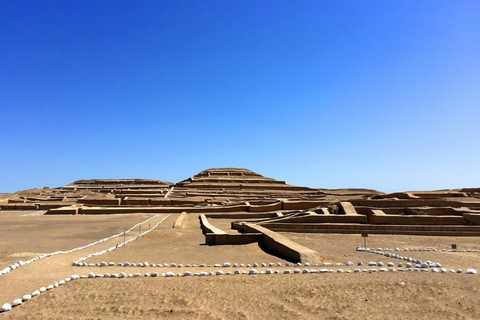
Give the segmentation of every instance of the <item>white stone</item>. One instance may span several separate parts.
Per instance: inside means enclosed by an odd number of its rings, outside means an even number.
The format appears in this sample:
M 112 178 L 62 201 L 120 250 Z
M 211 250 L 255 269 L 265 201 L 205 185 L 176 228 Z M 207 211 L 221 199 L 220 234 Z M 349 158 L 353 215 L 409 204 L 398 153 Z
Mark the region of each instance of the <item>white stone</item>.
M 32 298 L 34 296 L 36 296 L 40 294 L 40 291 L 39 290 L 35 290 L 32 294 Z
M 169 272 L 166 273 L 166 277 L 173 277 L 176 275 L 174 273 L 169 271 Z
M 24 301 L 30 300 L 32 297 L 33 296 L 26 294 L 28 295 L 24 295 L 22 299 Z
M 291 272 L 291 270 L 287 269 L 285 269 L 283 273 L 286 274 L 290 274 Z
M 256 269 L 252 269 L 247 273 L 250 275 L 254 275 L 258 274 L 258 271 Z
M 232 265 L 228 262 L 225 262 L 223 265 L 223 267 L 229 267 Z
M 467 269 L 466 273 L 469 274 L 477 274 L 477 271 L 474 269 Z
M 5 304 L 4 303 L 0 309 L 1 313 L 2 312 L 10 311 L 12 308 L 12 306 L 10 304 L 6 303 Z
M 12 306 L 17 306 L 22 304 L 22 299 L 16 299 L 12 302 Z
M 224 275 L 224 272 L 222 270 L 218 270 L 216 273 L 216 275 Z
M 305 269 L 302 271 L 303 274 L 307 274 L 311 272 L 307 269 Z
M 301 273 L 301 270 L 297 268 L 292 271 L 296 274 Z

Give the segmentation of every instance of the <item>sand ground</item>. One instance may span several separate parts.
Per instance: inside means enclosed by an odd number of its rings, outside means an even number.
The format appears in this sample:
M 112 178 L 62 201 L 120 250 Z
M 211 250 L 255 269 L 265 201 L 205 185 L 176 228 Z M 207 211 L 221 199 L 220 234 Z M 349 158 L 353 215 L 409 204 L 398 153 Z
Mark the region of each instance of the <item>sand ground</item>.
M 183 319 L 285 319 L 294 317 L 304 319 L 480 319 L 480 275 L 387 272 L 383 273 L 260 275 L 241 275 L 198 277 L 103 279 L 81 279 L 44 293 L 9 312 L 0 314 L 0 319 L 156 319 L 160 318 Z M 188 215 L 182 230 L 171 228 L 178 215 L 171 215 L 153 231 L 120 249 L 85 261 L 91 263 L 104 261 L 197 264 L 204 263 L 212 266 L 207 268 L 137 267 L 75 267 L 70 264 L 78 258 L 122 242 L 120 237 L 78 252 L 46 258 L 15 270 L 0 277 L 0 303 L 9 302 L 73 274 L 126 272 L 207 271 L 217 271 L 213 264 L 226 262 L 237 263 L 286 262 L 284 260 L 266 253 L 256 244 L 236 246 L 205 246 L 197 215 Z M 17 213 L 1 212 L 0 217 L 0 269 L 14 262 L 43 253 L 74 248 L 123 231 L 152 216 L 144 215 L 86 216 L 24 216 L 27 212 Z M 318 251 L 325 262 L 391 261 L 397 264 L 399 260 L 354 251 L 357 245 L 363 245 L 363 239 L 358 235 L 314 234 L 282 233 L 292 240 Z M 372 247 L 413 248 L 429 247 L 446 248 L 455 243 L 461 248 L 480 249 L 480 241 L 473 237 L 431 237 L 370 235 L 367 244 Z M 404 252 L 408 256 L 425 260 L 437 261 L 447 268 L 474 268 L 480 271 L 480 253 Z M 211 219 L 213 225 L 227 229 L 231 219 Z M 161 215 L 150 222 L 151 226 L 167 215 Z M 286 266 L 271 268 L 283 271 Z M 235 268 L 221 268 L 226 272 Z M 139 234 L 134 230 L 129 236 Z

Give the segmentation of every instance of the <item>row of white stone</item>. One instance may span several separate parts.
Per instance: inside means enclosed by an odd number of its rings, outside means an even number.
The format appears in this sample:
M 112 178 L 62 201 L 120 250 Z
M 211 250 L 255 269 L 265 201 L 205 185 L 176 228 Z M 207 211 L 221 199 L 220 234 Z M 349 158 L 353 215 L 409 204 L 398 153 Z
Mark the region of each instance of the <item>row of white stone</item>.
M 400 248 L 396 247 L 397 248 L 378 248 L 375 250 L 380 251 L 422 251 L 443 252 L 479 252 L 479 250 L 477 249 L 451 249 L 441 248 L 443 249 L 437 248 Z
M 76 275 L 72 275 L 72 276 L 54 283 L 45 287 L 41 287 L 40 289 L 36 290 L 30 294 L 24 295 L 21 299 L 17 299 L 13 300 L 12 304 L 7 303 L 3 304 L 1 308 L 0 307 L 0 312 L 4 312 L 9 311 L 14 307 L 18 306 L 36 296 L 40 295 L 40 294 L 55 288 L 63 285 L 68 282 L 76 280 L 81 278 L 80 276 Z
M 439 262 L 425 261 L 424 261 L 410 257 L 401 256 L 397 254 L 388 252 L 381 251 L 377 251 L 377 249 L 364 248 L 364 247 L 359 246 L 356 250 L 358 251 L 377 254 L 382 255 L 389 258 L 393 258 L 402 260 L 407 261 L 410 263 L 414 263 L 418 265 L 423 268 L 434 267 L 441 267 L 441 265 Z
M 164 220 L 168 218 L 171 214 L 168 214 L 151 228 L 130 239 L 120 243 L 115 246 L 109 248 L 92 254 L 89 254 L 76 260 L 73 264 L 74 265 L 79 265 L 79 263 L 92 257 L 102 255 L 104 254 L 122 247 L 127 244 L 138 239 L 138 238 L 143 236 L 147 234 L 157 227 L 159 225 L 164 222 Z M 159 215 L 155 215 L 154 217 L 155 217 Z
M 142 222 L 138 223 L 129 229 L 122 232 L 86 245 L 69 250 L 65 251 L 55 251 L 57 252 L 43 254 L 26 261 L 20 261 L 5 268 L 0 271 L 0 276 L 8 273 L 22 266 L 29 264 L 38 260 L 57 255 L 70 253 L 87 248 L 114 238 L 130 232 L 140 225 L 145 223 L 158 216 L 159 215 L 155 215 Z
M 160 267 L 191 268 L 198 268 L 213 267 L 217 268 L 244 267 L 255 267 L 253 268 L 261 267 L 265 268 L 266 267 L 282 266 L 281 262 L 274 263 L 272 262 L 268 264 L 264 262 L 260 264 L 258 263 L 249 264 L 239 263 L 234 263 L 226 262 L 222 264 L 206 265 L 208 264 L 182 264 L 170 263 L 158 264 L 146 262 L 140 263 L 133 263 L 127 262 L 123 263 L 107 262 L 94 263 L 74 262 L 72 265 L 82 267 L 105 267 L 109 266 L 128 267 Z M 344 263 L 334 263 L 326 262 L 322 264 L 313 264 L 307 263 L 303 264 L 300 262 L 296 263 L 286 262 L 285 266 L 289 267 L 298 266 L 313 266 L 317 267 L 324 266 L 351 266 L 355 264 L 351 261 L 348 261 Z M 369 262 L 368 266 L 384 266 L 384 262 Z M 386 262 L 387 266 L 392 267 L 394 266 L 394 262 Z M 440 264 L 430 265 L 429 267 L 440 267 Z M 357 266 L 363 266 L 363 262 L 358 262 Z M 403 266 L 403 263 L 398 263 L 399 268 Z M 407 266 L 413 264 L 407 263 Z
M 11 310 L 13 305 L 13 307 L 18 306 L 36 296 L 42 293 L 62 285 L 68 282 L 79 279 L 96 278 L 125 278 L 142 277 L 141 273 L 129 274 L 124 272 L 120 273 L 111 273 L 99 274 L 91 273 L 81 276 L 75 275 L 55 283 L 46 287 L 41 287 L 39 290 L 35 290 L 32 294 L 24 295 L 22 299 L 15 299 L 12 304 L 6 303 L 1 307 L 0 312 L 5 312 Z M 159 274 L 158 272 L 147 273 L 142 276 L 146 277 L 174 277 L 203 276 L 241 275 L 253 275 L 264 274 L 268 275 L 273 274 L 280 274 L 279 270 L 268 269 L 265 271 L 259 271 L 255 269 L 246 270 L 242 271 L 237 269 L 234 272 L 219 270 L 215 272 L 208 272 L 204 271 L 195 273 L 188 271 L 181 273 L 175 273 L 171 271 Z M 424 268 L 420 269 L 416 268 L 399 269 L 391 268 L 390 269 L 384 268 L 378 269 L 373 268 L 369 269 L 354 269 L 353 273 L 368 272 L 366 273 L 403 271 L 410 272 L 418 272 L 447 273 L 447 269 L 443 268 L 439 269 L 435 268 L 429 269 Z M 353 270 L 333 269 L 324 268 L 320 269 L 302 269 L 296 268 L 292 270 L 288 269 L 283 270 L 283 274 L 313 274 L 318 273 L 322 274 L 327 273 L 352 273 Z M 468 274 L 477 274 L 477 271 L 473 269 L 469 269 L 465 272 Z M 451 269 L 449 273 L 462 273 L 461 269 L 456 270 Z

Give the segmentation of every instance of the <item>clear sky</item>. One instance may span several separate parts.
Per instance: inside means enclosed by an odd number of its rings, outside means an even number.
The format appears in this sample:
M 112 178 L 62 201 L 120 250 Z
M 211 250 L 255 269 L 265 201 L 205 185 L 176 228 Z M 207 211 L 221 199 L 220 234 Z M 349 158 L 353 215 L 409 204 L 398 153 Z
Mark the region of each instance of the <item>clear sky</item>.
M 177 182 L 210 167 L 242 167 L 293 184 L 324 188 L 358 187 L 375 188 L 386 192 L 480 186 L 480 1 L 357 1 L 90 1 L 0 1 L 0 193 L 45 186 L 56 187 L 84 178 L 149 178 Z

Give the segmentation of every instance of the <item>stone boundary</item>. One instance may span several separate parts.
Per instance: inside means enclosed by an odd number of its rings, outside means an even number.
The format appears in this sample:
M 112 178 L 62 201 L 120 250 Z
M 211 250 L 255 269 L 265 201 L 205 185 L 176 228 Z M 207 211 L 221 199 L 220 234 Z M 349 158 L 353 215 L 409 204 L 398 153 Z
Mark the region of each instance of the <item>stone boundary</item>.
M 0 309 L 1 313 L 9 311 L 14 307 L 18 307 L 25 302 L 40 294 L 66 284 L 69 282 L 81 279 L 88 279 L 111 278 L 118 279 L 142 277 L 164 277 L 168 278 L 173 277 L 206 276 L 250 275 L 268 275 L 281 274 L 285 275 L 296 274 L 308 275 L 313 274 L 324 274 L 328 273 L 343 274 L 352 274 L 352 270 L 334 269 L 323 268 L 321 269 L 312 269 L 304 268 L 303 270 L 296 268 L 292 270 L 286 269 L 282 271 L 269 269 L 260 272 L 255 269 L 245 270 L 242 271 L 237 269 L 232 272 L 220 270 L 207 272 L 205 271 L 194 273 L 187 271 L 177 274 L 171 271 L 164 273 L 155 272 L 142 274 L 143 273 L 128 274 L 124 272 L 120 273 L 111 273 L 99 274 L 91 273 L 82 276 L 72 275 L 72 276 L 36 290 L 31 294 L 26 294 L 20 299 L 13 300 L 12 304 L 4 303 Z M 358 268 L 353 270 L 353 273 L 360 273 L 365 272 L 369 273 L 384 272 L 391 272 L 402 271 L 394 268 L 380 268 L 360 269 Z M 447 273 L 446 269 L 442 268 L 440 272 L 437 268 L 428 269 L 420 269 L 417 268 L 413 269 L 409 268 L 403 271 L 442 273 Z M 460 269 L 456 270 L 451 269 L 450 274 L 459 274 L 464 272 Z M 477 274 L 476 269 L 467 269 L 466 274 Z
M 136 240 L 144 235 L 149 233 L 159 225 L 165 221 L 171 214 L 169 214 L 163 218 L 157 223 L 152 227 L 144 232 L 128 240 L 116 245 L 116 246 L 91 254 L 89 254 L 76 260 L 73 264 L 74 265 L 78 264 L 80 262 L 95 256 L 103 255 L 104 254 L 115 250 L 118 248 L 120 248 L 129 243 Z M 122 232 L 120 235 L 123 234 Z M 159 215 L 154 216 L 155 217 Z
M 10 272 L 15 269 L 20 267 L 31 263 L 41 259 L 60 254 L 65 254 L 70 253 L 87 248 L 114 238 L 130 232 L 140 225 L 145 223 L 158 216 L 159 215 L 154 215 L 156 216 L 151 217 L 144 221 L 136 224 L 134 226 L 127 230 L 111 236 L 80 247 L 65 251 L 55 251 L 57 252 L 43 254 L 26 261 L 20 261 L 14 264 L 7 267 L 0 271 L 0 276 Z

